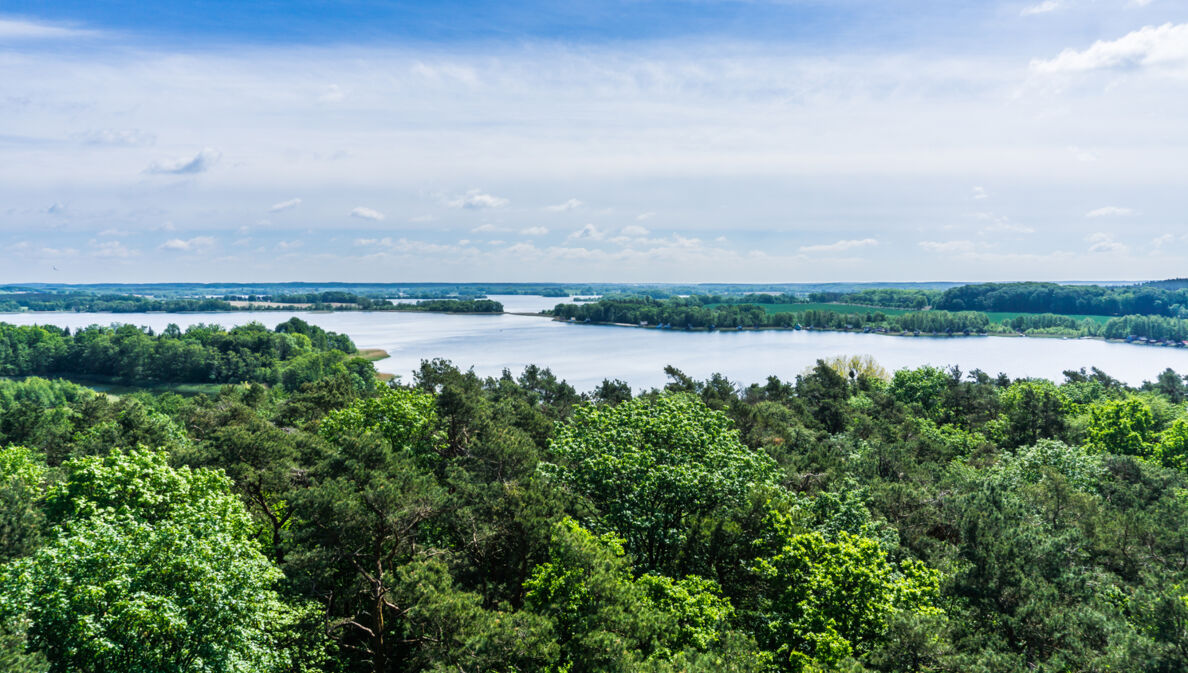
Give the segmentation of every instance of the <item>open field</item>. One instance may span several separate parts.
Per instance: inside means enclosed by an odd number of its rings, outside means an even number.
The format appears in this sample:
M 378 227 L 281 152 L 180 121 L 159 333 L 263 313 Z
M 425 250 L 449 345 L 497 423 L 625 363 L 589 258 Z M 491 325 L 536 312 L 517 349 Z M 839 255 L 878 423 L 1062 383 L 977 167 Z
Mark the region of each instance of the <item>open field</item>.
M 383 349 L 375 348 L 367 348 L 363 349 L 358 349 L 357 356 L 373 362 L 385 359 L 390 357 L 389 353 Z

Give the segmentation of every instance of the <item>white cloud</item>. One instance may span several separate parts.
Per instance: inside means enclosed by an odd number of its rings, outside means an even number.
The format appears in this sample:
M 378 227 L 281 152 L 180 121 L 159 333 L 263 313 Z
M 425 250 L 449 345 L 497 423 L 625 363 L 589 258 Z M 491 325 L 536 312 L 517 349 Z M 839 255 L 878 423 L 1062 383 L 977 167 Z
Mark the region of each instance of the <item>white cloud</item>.
M 929 252 L 943 254 L 957 254 L 972 253 L 976 246 L 974 242 L 966 240 L 955 240 L 953 241 L 922 241 L 918 243 L 919 247 Z
M 533 236 L 542 236 L 549 233 L 549 229 L 542 226 L 534 226 L 521 229 L 520 233 L 524 235 Z
M 356 239 L 355 244 L 359 246 L 382 248 L 389 252 L 402 255 L 453 255 L 464 251 L 457 246 L 448 244 L 439 244 L 405 238 L 393 239 L 388 237 L 377 239 Z
M 1070 146 L 1068 149 L 1078 161 L 1088 163 L 1098 161 L 1098 156 L 1093 151 L 1075 146 Z
M 598 229 L 595 225 L 589 223 L 570 234 L 567 239 L 580 240 L 592 240 L 596 241 L 604 238 L 604 232 Z
M 1124 253 L 1128 251 L 1128 246 L 1114 240 L 1112 235 L 1102 232 L 1098 232 L 1088 235 L 1085 240 L 1090 243 L 1089 251 L 1095 253 Z
M 540 250 L 535 246 L 530 243 L 517 243 L 505 249 L 505 252 L 509 254 L 521 257 L 535 257 L 540 254 Z
M 192 251 L 199 250 L 211 247 L 215 244 L 215 240 L 211 237 L 207 236 L 200 236 L 189 239 L 172 239 L 167 241 L 159 246 L 160 249 L 178 251 Z
M 1020 13 L 1023 16 L 1027 16 L 1051 12 L 1061 8 L 1063 5 L 1055 0 L 1045 0 L 1037 4 L 1028 6 L 1023 8 Z
M 984 188 L 980 186 L 975 186 L 972 191 L 972 198 L 976 200 L 983 200 L 989 198 L 988 194 Z
M 1152 240 L 1152 246 L 1157 249 L 1162 248 L 1163 246 L 1174 242 L 1177 238 L 1172 234 L 1164 234 Z
M 620 230 L 620 234 L 624 236 L 635 237 L 640 237 L 647 236 L 650 232 L 648 229 L 642 226 L 634 225 L 629 225 L 624 227 Z
M 294 209 L 302 203 L 302 198 L 295 198 L 289 200 L 277 203 L 273 205 L 269 208 L 269 212 L 279 212 Z
M 571 198 L 563 203 L 555 205 L 547 206 L 543 209 L 550 212 L 567 212 L 578 208 L 583 205 L 583 202 L 575 198 Z
M 477 189 L 472 189 L 465 194 L 446 201 L 446 205 L 453 208 L 476 210 L 491 208 L 499 208 L 505 206 L 509 203 L 508 199 L 489 194 Z
M 435 221 L 436 217 L 432 215 L 428 214 L 424 214 L 409 218 L 409 223 L 425 223 Z
M 296 249 L 302 247 L 304 243 L 302 240 L 293 240 L 291 241 L 281 241 L 276 244 L 277 250 L 286 251 Z
M 834 243 L 826 244 L 803 246 L 799 247 L 799 252 L 804 253 L 815 253 L 822 252 L 826 253 L 837 252 L 841 252 L 861 247 L 874 246 L 878 245 L 878 240 L 871 238 L 855 240 L 840 240 Z
M 99 236 L 108 237 L 123 237 L 131 235 L 132 232 L 116 228 L 110 228 L 102 230 L 98 234 Z
M 645 221 L 654 217 L 657 214 L 653 212 L 645 212 L 637 215 L 636 218 L 637 221 Z
M 59 215 L 64 213 L 67 209 L 65 205 L 59 202 L 55 202 L 48 207 L 45 212 L 52 215 Z
M 80 133 L 72 134 L 72 138 L 80 142 L 91 145 L 99 145 L 133 147 L 154 145 L 156 141 L 156 136 L 150 133 L 146 133 L 139 130 L 96 129 Z
M 96 31 L 73 28 L 38 22 L 9 19 L 0 19 L 0 39 L 9 40 L 64 39 L 86 37 L 92 37 L 100 34 Z
M 992 213 L 977 213 L 974 217 L 990 222 L 978 232 L 983 235 L 995 233 L 1011 233 L 1030 234 L 1035 232 L 1034 228 L 1012 222 L 1008 217 L 995 215 Z
M 1103 69 L 1161 66 L 1188 65 L 1188 23 L 1175 25 L 1167 23 L 1160 26 L 1148 26 L 1111 41 L 1098 41 L 1085 50 L 1066 49 L 1051 60 L 1033 60 L 1031 66 L 1033 70 L 1043 73 L 1057 73 L 1084 72 Z
M 386 216 L 381 212 L 371 208 L 359 206 L 350 211 L 350 216 L 357 218 L 375 221 L 382 221 Z
M 1134 8 L 1141 8 L 1146 7 L 1151 4 L 1152 0 L 1130 0 L 1127 6 Z
M 485 223 L 472 229 L 471 228 L 471 233 L 490 233 L 497 232 L 502 230 L 494 225 L 489 223 Z
M 128 248 L 118 241 L 114 241 L 96 242 L 92 241 L 92 255 L 96 257 L 107 258 L 127 258 L 139 255 L 139 251 Z
M 144 172 L 152 174 L 164 174 L 185 175 L 205 172 L 218 162 L 221 157 L 221 153 L 211 148 L 204 148 L 191 158 L 159 161 L 152 163 Z
M 1111 206 L 1107 206 L 1092 210 L 1086 213 L 1087 218 L 1111 217 L 1118 216 L 1129 216 L 1135 214 L 1133 210 L 1129 208 Z

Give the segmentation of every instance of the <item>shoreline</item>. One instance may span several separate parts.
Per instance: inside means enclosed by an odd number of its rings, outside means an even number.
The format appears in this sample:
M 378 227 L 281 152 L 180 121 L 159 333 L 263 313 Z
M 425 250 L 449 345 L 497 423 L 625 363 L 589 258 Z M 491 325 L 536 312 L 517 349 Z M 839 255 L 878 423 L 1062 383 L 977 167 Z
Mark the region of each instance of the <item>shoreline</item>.
M 1166 345 L 1162 342 L 1147 343 L 1087 335 L 1029 334 L 993 332 L 978 334 L 948 333 L 924 333 L 863 331 L 858 329 L 803 328 L 799 330 L 789 327 L 770 326 L 731 328 L 714 328 L 698 327 L 690 329 L 670 328 L 663 330 L 654 325 L 641 325 L 628 323 L 586 322 L 571 321 L 540 312 L 505 311 L 497 312 L 418 311 L 343 309 L 318 310 L 295 308 L 271 308 L 267 309 L 237 309 L 218 311 L 171 312 L 167 311 L 141 311 L 124 313 L 77 311 L 32 311 L 0 312 L 0 322 L 4 322 L 4 316 L 38 314 L 52 315 L 90 313 L 107 313 L 114 316 L 156 315 L 229 314 L 254 311 L 261 312 L 291 312 L 324 314 L 344 312 L 357 313 L 424 313 L 444 315 L 477 316 L 499 316 L 506 315 L 549 319 L 556 322 L 581 326 L 605 326 L 663 331 L 713 333 L 773 331 L 794 332 L 798 331 L 861 334 L 907 338 L 961 338 L 984 337 L 1083 340 L 1094 340 L 1112 343 L 1169 348 L 1183 348 L 1183 345 Z M 375 351 L 383 354 L 376 357 L 363 356 L 374 361 L 385 359 L 391 356 L 381 349 L 371 349 L 359 348 L 360 352 Z
M 804 328 L 798 330 L 794 328 L 773 326 L 732 328 L 714 328 L 698 327 L 690 329 L 675 328 L 661 329 L 654 325 L 641 325 L 626 323 L 588 322 L 575 322 L 555 317 L 551 318 L 556 322 L 580 326 L 603 326 L 689 333 L 727 333 L 768 331 L 791 332 L 814 332 L 839 333 L 906 338 L 981 338 L 986 337 L 1100 341 L 1110 343 L 1167 348 L 1184 348 L 1182 345 L 1166 346 L 1162 342 L 1150 343 L 1140 343 L 1123 339 L 1110 339 L 1102 336 L 1041 334 L 999 333 L 988 332 L 980 334 L 946 333 L 924 333 L 863 331 L 859 329 Z

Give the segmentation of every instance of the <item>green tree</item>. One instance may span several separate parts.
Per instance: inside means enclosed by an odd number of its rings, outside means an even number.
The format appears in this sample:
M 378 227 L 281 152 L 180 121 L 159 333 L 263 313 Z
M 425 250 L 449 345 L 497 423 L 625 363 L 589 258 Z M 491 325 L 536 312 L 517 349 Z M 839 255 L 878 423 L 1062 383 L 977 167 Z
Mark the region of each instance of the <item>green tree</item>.
M 35 451 L 20 446 L 11 446 L 6 448 L 0 448 L 0 565 L 28 553 L 39 545 L 42 523 L 41 512 L 37 505 L 43 489 L 46 472 L 43 460 Z
M 403 388 L 384 388 L 379 396 L 357 400 L 345 408 L 327 414 L 320 426 L 319 434 L 330 443 L 337 444 L 372 431 L 384 439 L 396 450 L 405 451 L 422 462 L 432 461 L 445 449 L 436 412 L 436 402 L 432 395 Z
M 1181 470 L 1188 471 L 1188 420 L 1180 418 L 1172 422 L 1159 436 L 1159 440 L 1153 451 L 1154 455 L 1164 466 Z
M 331 632 L 341 646 L 359 653 L 371 671 L 386 671 L 411 658 L 424 642 L 409 631 L 413 605 L 398 602 L 400 579 L 407 566 L 439 553 L 423 529 L 428 528 L 444 508 L 446 493 L 421 463 L 428 440 L 435 435 L 431 396 L 409 391 L 395 391 L 378 401 L 380 413 L 368 415 L 374 407 L 363 401 L 327 421 L 322 430 L 334 449 L 311 473 L 309 486 L 295 494 L 294 548 L 287 558 L 299 584 L 324 603 Z
M 1146 404 L 1135 398 L 1131 397 L 1121 400 L 1112 400 L 1093 405 L 1089 409 L 1090 416 L 1087 431 L 1087 442 L 1089 446 L 1098 451 L 1119 455 L 1150 456 L 1155 435 L 1155 423 L 1152 411 Z
M 526 608 L 553 620 L 553 637 L 561 648 L 555 671 L 587 672 L 651 670 L 672 662 L 701 661 L 703 666 L 710 664 L 697 653 L 718 653 L 718 667 L 703 670 L 763 670 L 767 659 L 753 644 L 728 631 L 733 609 L 715 583 L 693 576 L 678 580 L 652 574 L 633 579 L 622 541 L 609 533 L 598 537 L 568 517 L 554 526 L 548 561 L 537 565 L 527 583 Z
M 209 470 L 172 469 L 164 454 L 149 451 L 113 452 L 105 457 L 73 460 L 63 466 L 67 478 L 49 494 L 48 512 L 55 525 L 54 538 L 35 553 L 8 566 L 3 576 L 5 610 L 28 623 L 28 647 L 45 654 L 53 672 L 110 673 L 253 672 L 279 669 L 285 657 L 276 651 L 273 628 L 284 623 L 287 611 L 271 587 L 281 575 L 262 554 L 251 535 L 251 520 L 225 476 Z
M 1008 446 L 1020 446 L 1033 444 L 1042 439 L 1059 437 L 1066 429 L 1067 401 L 1059 388 L 1048 380 L 1022 380 L 1014 383 L 1001 393 L 1000 399 L 1006 419 L 1006 438 Z
M 953 379 L 943 370 L 930 366 L 925 366 L 917 369 L 901 369 L 894 373 L 889 388 L 890 394 L 901 403 L 909 405 L 917 405 L 929 418 L 938 419 L 943 410 L 946 392 Z
M 697 523 L 720 509 L 744 505 L 749 489 L 771 482 L 775 463 L 766 455 L 743 446 L 729 419 L 689 394 L 677 394 L 626 401 L 613 407 L 577 406 L 570 421 L 559 426 L 550 449 L 558 464 L 542 464 L 543 469 L 573 491 L 589 499 L 603 515 L 592 519 L 590 525 L 602 531 L 614 531 L 626 539 L 626 546 L 643 570 L 674 569 L 678 556 L 690 554 L 685 548 Z
M 760 644 L 776 653 L 776 659 L 786 671 L 811 671 L 838 664 L 853 656 L 867 652 L 880 642 L 897 612 L 939 615 L 939 573 L 914 560 L 893 564 L 878 541 L 841 531 L 831 540 L 820 532 L 794 533 L 790 520 L 781 518 L 773 523 L 780 541 L 774 553 L 756 560 L 753 569 L 763 586 L 754 619 Z

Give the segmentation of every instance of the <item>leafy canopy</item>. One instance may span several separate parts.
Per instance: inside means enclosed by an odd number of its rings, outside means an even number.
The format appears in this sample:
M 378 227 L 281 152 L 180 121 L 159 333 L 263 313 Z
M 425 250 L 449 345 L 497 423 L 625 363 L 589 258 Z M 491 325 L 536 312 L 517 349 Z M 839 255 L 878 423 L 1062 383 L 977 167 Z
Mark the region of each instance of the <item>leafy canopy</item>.
M 749 489 L 772 482 L 775 464 L 765 453 L 753 451 L 742 444 L 727 415 L 708 408 L 701 400 L 685 393 L 626 401 L 614 407 L 576 406 L 569 423 L 559 426 L 550 447 L 559 464 L 544 464 L 544 469 L 573 491 L 588 498 L 604 516 L 590 525 L 619 533 L 643 570 L 660 568 L 688 538 L 694 522 L 721 509 L 744 504 Z
M 170 673 L 174 672 L 249 673 L 274 670 L 282 663 L 270 630 L 288 614 L 270 587 L 280 576 L 251 538 L 251 518 L 224 476 L 210 470 L 171 469 L 164 453 L 147 451 L 113 452 L 106 457 L 77 459 L 63 465 L 66 480 L 49 494 L 49 506 L 56 536 L 36 552 L 9 565 L 2 574 L 4 613 L 28 623 L 27 637 L 30 649 L 44 653 L 54 673 Z

